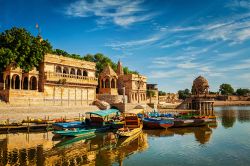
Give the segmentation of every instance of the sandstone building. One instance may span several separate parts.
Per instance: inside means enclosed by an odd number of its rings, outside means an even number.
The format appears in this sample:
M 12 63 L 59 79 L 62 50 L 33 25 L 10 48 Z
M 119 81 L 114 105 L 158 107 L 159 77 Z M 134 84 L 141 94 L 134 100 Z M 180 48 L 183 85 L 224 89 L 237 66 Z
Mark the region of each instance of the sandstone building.
M 40 65 L 38 69 L 34 69 L 28 72 L 26 72 L 19 68 L 9 67 L 1 74 L 0 83 L 0 99 L 11 104 L 16 105 L 20 104 L 55 105 L 80 105 L 91 104 L 95 100 L 96 96 L 96 88 L 98 84 L 98 80 L 95 76 L 95 63 L 70 58 L 51 54 L 46 54 L 43 61 Z

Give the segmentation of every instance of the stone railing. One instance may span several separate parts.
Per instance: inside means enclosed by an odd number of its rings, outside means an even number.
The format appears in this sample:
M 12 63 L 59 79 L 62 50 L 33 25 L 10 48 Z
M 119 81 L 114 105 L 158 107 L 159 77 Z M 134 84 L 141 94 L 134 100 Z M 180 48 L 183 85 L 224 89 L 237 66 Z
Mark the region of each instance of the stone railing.
M 49 72 L 45 72 L 45 79 L 48 81 L 53 81 L 53 82 L 55 81 L 60 83 L 61 80 L 66 80 L 61 82 L 65 83 L 69 83 L 82 84 L 87 84 L 98 85 L 98 79 L 94 77 L 81 76 L 77 75 L 67 74 L 61 73 Z

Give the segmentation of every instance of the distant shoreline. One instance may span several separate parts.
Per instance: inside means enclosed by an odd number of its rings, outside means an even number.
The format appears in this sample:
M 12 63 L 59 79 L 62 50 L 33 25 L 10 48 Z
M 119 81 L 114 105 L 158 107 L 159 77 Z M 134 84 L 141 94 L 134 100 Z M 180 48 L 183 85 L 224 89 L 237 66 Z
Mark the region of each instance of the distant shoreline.
M 214 106 L 250 106 L 250 101 L 214 101 Z

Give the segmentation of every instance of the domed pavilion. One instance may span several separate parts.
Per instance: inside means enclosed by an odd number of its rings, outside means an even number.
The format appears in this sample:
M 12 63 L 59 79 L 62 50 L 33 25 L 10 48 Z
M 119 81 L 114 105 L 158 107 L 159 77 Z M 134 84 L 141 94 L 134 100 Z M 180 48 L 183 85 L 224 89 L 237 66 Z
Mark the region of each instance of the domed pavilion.
M 189 109 L 197 110 L 199 111 L 201 115 L 212 115 L 214 114 L 213 109 L 214 99 L 214 95 L 210 95 L 209 92 L 209 84 L 207 79 L 202 76 L 198 76 L 193 82 L 192 89 L 192 94 L 190 99 L 188 101 L 187 99 L 187 104 L 186 108 Z

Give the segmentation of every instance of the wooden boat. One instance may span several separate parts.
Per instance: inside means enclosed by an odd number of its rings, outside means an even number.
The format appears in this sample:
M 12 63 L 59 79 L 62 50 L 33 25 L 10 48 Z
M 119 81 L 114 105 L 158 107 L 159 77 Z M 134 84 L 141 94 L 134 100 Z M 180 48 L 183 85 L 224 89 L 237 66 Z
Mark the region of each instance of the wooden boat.
M 174 125 L 174 122 L 172 118 L 156 118 L 151 117 L 147 118 L 143 118 L 143 127 L 146 128 L 154 129 L 159 128 L 165 128 L 165 129 Z
M 118 129 L 116 133 L 119 135 L 117 136 L 124 137 L 129 137 L 134 135 L 142 131 L 142 123 L 140 119 L 138 118 L 136 114 L 125 114 L 125 123 L 123 128 Z
M 60 123 L 54 123 L 52 124 L 52 128 L 55 130 L 61 130 L 75 128 L 82 128 L 86 127 L 86 124 L 84 122 L 78 121 L 73 121 L 75 122 Z
M 192 126 L 194 122 L 194 120 L 192 119 L 174 119 L 174 125 L 171 127 L 185 127 Z
M 122 125 L 117 122 L 121 121 L 119 119 L 119 110 L 115 109 L 110 109 L 106 110 L 103 110 L 91 112 L 87 112 L 86 114 L 87 116 L 85 120 L 85 122 L 89 129 L 90 128 L 104 128 L 109 129 L 113 127 L 114 128 L 120 125 L 122 128 Z
M 66 130 L 53 131 L 53 134 L 63 136 L 69 136 L 73 137 L 82 136 L 93 135 L 96 131 L 96 129 L 82 129 L 74 128 L 76 129 Z

